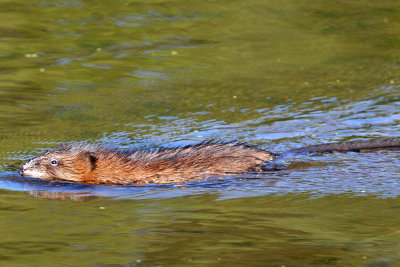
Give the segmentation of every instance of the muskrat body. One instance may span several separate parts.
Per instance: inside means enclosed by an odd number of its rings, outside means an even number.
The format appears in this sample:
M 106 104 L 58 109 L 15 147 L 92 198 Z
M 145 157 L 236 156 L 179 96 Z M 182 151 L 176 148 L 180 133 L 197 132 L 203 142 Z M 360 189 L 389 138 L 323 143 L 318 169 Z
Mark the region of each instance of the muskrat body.
M 221 143 L 205 142 L 196 145 L 174 148 L 148 150 L 144 149 L 131 151 L 111 149 L 95 145 L 72 145 L 64 144 L 51 151 L 47 151 L 41 155 L 26 162 L 20 167 L 22 175 L 45 179 L 58 179 L 90 184 L 133 184 L 164 183 L 206 179 L 211 176 L 237 172 L 257 172 L 262 171 L 262 163 L 273 159 L 276 155 L 258 148 L 239 143 Z
M 56 179 L 88 184 L 138 184 L 179 182 L 195 180 L 203 180 L 215 176 L 239 173 L 259 172 L 264 170 L 265 163 L 271 161 L 280 155 L 261 149 L 257 147 L 235 142 L 204 142 L 199 144 L 182 147 L 159 149 L 117 150 L 94 145 L 76 145 L 62 144 L 57 149 L 44 152 L 39 156 L 25 162 L 21 167 L 20 173 L 25 176 L 51 180 Z M 343 151 L 359 151 L 363 149 L 390 148 L 400 148 L 400 139 L 395 137 L 390 139 L 374 139 L 358 141 L 330 143 L 305 147 L 291 150 L 282 154 L 297 153 Z

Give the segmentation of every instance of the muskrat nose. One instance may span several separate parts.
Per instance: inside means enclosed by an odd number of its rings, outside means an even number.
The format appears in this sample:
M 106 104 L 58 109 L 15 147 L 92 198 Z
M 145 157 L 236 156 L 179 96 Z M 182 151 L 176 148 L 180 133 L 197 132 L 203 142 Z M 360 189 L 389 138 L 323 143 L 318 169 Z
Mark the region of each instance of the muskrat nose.
M 26 171 L 26 169 L 23 165 L 19 168 L 21 169 L 18 171 L 19 174 L 23 176 L 25 171 Z

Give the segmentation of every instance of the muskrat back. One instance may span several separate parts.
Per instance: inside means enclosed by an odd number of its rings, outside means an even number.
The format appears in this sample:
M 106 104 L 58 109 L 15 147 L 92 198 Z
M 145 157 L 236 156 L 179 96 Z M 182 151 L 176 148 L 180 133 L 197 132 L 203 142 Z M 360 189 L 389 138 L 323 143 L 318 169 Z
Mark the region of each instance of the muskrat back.
M 204 142 L 199 144 L 176 148 L 158 149 L 143 149 L 131 151 L 111 149 L 95 145 L 71 145 L 65 144 L 52 151 L 47 151 L 41 155 L 25 162 L 21 167 L 22 175 L 45 179 L 58 179 L 90 184 L 133 184 L 178 182 L 204 179 L 211 176 L 239 172 L 256 172 L 261 171 L 263 162 L 272 160 L 276 155 L 256 147 L 234 142 L 223 143 L 211 142 Z

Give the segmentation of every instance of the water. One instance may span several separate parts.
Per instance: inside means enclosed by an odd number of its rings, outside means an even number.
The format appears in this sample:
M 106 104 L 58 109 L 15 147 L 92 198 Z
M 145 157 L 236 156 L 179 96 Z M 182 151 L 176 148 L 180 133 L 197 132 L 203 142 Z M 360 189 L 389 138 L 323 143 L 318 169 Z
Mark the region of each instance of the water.
M 19 176 L 16 172 L 23 161 L 63 142 L 91 142 L 124 148 L 186 145 L 209 139 L 244 141 L 278 153 L 302 146 L 334 141 L 400 136 L 399 6 L 396 1 L 317 2 L 305 1 L 70 1 L 0 1 L 0 169 L 0 264 L 7 266 L 35 265 L 40 266 L 75 265 L 94 266 L 215 266 L 399 266 L 399 214 L 400 153 L 396 150 L 294 156 L 284 160 L 285 170 L 181 184 L 130 186 L 91 186 L 62 182 L 48 182 Z

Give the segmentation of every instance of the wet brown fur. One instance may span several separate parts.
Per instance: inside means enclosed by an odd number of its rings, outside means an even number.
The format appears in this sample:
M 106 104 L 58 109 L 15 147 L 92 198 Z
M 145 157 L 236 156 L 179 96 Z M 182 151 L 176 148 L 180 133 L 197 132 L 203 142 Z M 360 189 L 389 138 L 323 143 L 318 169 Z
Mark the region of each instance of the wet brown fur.
M 230 173 L 257 172 L 262 171 L 262 163 L 274 159 L 274 154 L 255 147 L 233 142 L 227 143 L 205 142 L 195 145 L 175 148 L 148 150 L 125 151 L 106 148 L 94 145 L 62 145 L 53 151 L 47 151 L 41 155 L 28 161 L 22 165 L 21 172 L 26 175 L 44 179 L 58 179 L 90 184 L 137 184 L 178 182 L 207 179 L 216 175 L 222 175 Z M 57 160 L 58 164 L 54 167 L 49 163 L 53 160 Z M 30 171 L 36 171 L 35 175 Z

